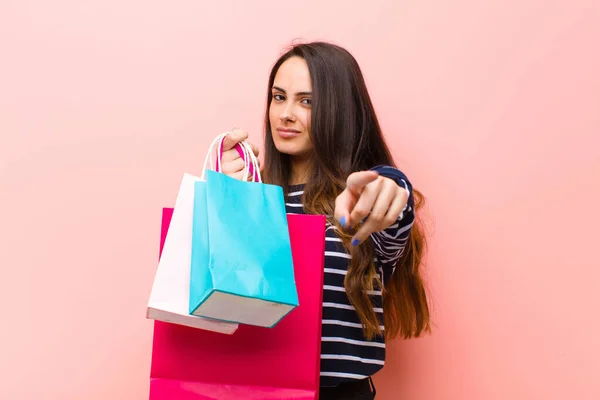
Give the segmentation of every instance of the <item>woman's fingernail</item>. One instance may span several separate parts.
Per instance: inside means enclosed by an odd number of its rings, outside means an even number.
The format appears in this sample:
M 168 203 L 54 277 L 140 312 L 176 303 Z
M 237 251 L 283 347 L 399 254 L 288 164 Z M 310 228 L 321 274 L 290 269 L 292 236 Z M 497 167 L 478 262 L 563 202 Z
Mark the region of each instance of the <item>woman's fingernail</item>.
M 339 221 L 341 225 L 341 226 L 345 228 L 346 226 L 346 220 L 345 216 L 342 216 Z
M 356 246 L 358 245 L 360 241 L 357 239 L 353 239 L 351 244 L 353 245 L 351 246 Z

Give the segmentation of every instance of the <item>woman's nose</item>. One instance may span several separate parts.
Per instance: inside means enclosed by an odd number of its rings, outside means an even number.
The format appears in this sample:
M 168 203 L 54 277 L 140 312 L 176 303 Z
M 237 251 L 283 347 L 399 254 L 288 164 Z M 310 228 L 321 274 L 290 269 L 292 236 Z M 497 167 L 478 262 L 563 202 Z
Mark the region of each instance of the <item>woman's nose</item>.
M 280 119 L 283 121 L 292 121 L 294 120 L 293 105 L 288 103 L 283 107 L 280 115 Z

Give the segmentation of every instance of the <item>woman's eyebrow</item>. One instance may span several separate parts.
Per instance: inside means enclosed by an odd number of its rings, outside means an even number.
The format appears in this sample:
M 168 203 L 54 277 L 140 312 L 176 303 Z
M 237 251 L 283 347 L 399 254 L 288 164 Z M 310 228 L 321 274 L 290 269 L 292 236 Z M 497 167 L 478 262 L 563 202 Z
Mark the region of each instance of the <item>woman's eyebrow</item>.
M 302 92 L 298 92 L 294 95 L 299 96 L 303 96 L 312 95 L 312 92 L 306 91 Z M 272 89 L 283 93 L 286 94 L 286 91 L 283 89 L 277 86 L 273 86 Z

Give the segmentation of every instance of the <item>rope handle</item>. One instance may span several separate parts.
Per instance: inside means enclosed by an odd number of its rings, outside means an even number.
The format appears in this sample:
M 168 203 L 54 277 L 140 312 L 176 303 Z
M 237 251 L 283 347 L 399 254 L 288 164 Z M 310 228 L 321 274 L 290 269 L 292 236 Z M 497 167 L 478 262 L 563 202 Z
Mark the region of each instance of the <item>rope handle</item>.
M 250 145 L 245 141 L 241 141 L 234 146 L 240 156 L 244 161 L 244 174 L 242 180 L 247 182 L 251 176 L 251 182 L 262 182 L 262 178 L 260 174 L 260 170 L 259 163 Z M 201 177 L 202 181 L 206 179 L 206 171 L 208 167 L 217 172 L 221 172 L 222 168 L 221 166 L 223 150 L 223 143 L 226 137 L 230 132 L 227 132 L 220 134 L 214 139 L 209 147 L 205 160 Z M 213 163 L 213 155 L 216 146 L 218 149 L 218 155 L 216 158 L 216 162 Z

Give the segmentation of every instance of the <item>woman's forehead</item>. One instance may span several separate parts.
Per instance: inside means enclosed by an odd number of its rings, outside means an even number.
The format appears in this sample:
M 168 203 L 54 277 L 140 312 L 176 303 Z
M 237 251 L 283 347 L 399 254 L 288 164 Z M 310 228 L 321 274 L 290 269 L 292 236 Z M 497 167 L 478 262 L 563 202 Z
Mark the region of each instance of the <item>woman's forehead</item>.
M 273 85 L 286 91 L 294 93 L 299 92 L 310 92 L 312 89 L 310 74 L 306 61 L 299 57 L 292 57 L 284 62 L 277 71 Z

